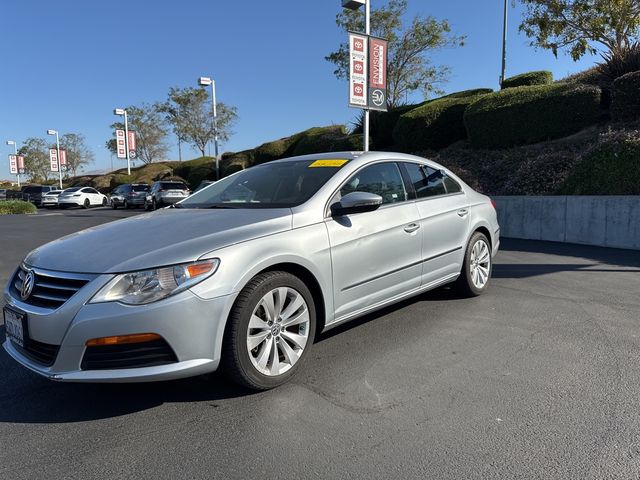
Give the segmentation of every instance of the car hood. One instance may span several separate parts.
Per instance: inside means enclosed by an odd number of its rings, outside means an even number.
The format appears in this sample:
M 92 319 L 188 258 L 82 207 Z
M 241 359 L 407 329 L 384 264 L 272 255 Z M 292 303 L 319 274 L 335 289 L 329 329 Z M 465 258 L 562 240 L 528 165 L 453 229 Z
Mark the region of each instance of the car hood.
M 223 210 L 187 209 L 164 209 L 155 212 L 105 224 L 81 231 L 44 245 L 31 252 L 25 259 L 26 264 L 33 267 L 66 272 L 87 273 L 117 273 L 147 269 L 161 266 L 193 261 L 207 253 L 234 244 L 292 229 L 292 214 L 290 209 L 228 209 Z

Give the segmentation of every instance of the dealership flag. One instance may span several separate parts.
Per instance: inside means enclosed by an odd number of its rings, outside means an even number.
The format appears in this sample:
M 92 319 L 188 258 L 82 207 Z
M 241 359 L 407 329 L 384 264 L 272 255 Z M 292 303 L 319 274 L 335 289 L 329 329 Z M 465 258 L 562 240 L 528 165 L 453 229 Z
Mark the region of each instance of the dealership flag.
M 371 110 L 387 111 L 387 70 L 388 42 L 382 39 L 371 37 L 369 39 L 369 80 L 368 105 Z
M 367 36 L 353 33 L 349 33 L 350 57 L 349 90 L 349 106 L 359 108 L 367 108 L 367 61 L 368 45 Z
M 57 149 L 53 148 L 52 147 L 49 151 L 50 155 L 50 170 L 53 172 L 57 172 L 59 171 L 58 166 L 58 160 Z
M 17 156 L 15 155 L 9 155 L 10 171 L 11 174 L 16 175 L 18 174 L 17 160 Z
M 17 158 L 17 163 L 18 173 L 21 174 L 25 174 L 26 171 L 25 166 L 24 160 L 24 156 L 20 155 L 18 155 Z
M 116 130 L 117 153 L 117 158 L 122 159 L 128 158 L 127 157 L 126 153 L 125 130 Z

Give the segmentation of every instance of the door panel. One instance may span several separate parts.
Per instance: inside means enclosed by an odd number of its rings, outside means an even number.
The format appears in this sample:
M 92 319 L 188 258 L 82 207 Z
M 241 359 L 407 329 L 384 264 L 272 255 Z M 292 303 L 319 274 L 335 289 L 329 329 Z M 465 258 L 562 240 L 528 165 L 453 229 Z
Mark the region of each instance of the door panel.
M 422 240 L 422 229 L 416 229 L 412 226 L 418 223 L 418 209 L 412 201 L 396 205 L 383 206 L 376 211 L 340 217 L 326 221 L 330 241 L 333 270 L 335 313 L 336 318 L 351 314 L 405 292 L 419 287 L 422 270 L 421 246 Z

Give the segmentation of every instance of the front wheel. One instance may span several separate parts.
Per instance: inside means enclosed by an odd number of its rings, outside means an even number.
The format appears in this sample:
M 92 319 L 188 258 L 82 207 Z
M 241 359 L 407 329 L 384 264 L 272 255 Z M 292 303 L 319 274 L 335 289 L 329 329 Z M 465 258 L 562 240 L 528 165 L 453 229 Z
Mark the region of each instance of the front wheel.
M 490 243 L 486 236 L 479 232 L 475 232 L 472 236 L 467 247 L 461 274 L 456 283 L 457 289 L 463 294 L 467 296 L 478 296 L 484 293 L 488 286 L 492 270 L 492 261 Z
M 223 343 L 222 366 L 224 373 L 233 381 L 243 386 L 256 390 L 267 390 L 278 386 L 286 382 L 296 373 L 311 347 L 315 333 L 316 319 L 315 307 L 312 295 L 303 281 L 288 272 L 269 272 L 256 276 L 240 293 L 230 314 Z

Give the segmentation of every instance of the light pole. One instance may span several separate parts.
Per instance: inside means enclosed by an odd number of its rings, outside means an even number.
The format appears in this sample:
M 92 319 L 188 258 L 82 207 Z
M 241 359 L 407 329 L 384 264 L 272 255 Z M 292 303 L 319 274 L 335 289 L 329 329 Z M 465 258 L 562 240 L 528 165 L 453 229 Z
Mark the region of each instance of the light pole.
M 357 10 L 363 5 L 365 6 L 365 35 L 369 36 L 371 28 L 370 22 L 371 12 L 370 0 L 342 0 L 342 5 L 344 9 Z M 370 110 L 367 108 L 364 109 L 364 123 L 363 127 L 364 139 L 364 152 L 369 151 L 370 145 L 369 137 L 370 123 Z
M 61 191 L 63 189 L 62 182 L 62 171 L 60 163 L 60 152 L 59 139 L 59 135 L 57 130 L 50 129 L 46 131 L 48 135 L 55 135 L 56 137 L 57 160 L 57 165 L 59 176 L 59 185 Z
M 216 91 L 215 82 L 212 78 L 206 77 L 200 77 L 198 81 L 200 86 L 211 86 L 212 90 L 213 124 L 214 122 L 214 150 L 216 166 L 216 180 L 220 180 L 219 169 L 219 155 L 218 138 L 217 115 L 217 110 Z
M 131 176 L 131 169 L 130 158 L 129 147 L 128 124 L 128 120 L 127 113 L 126 109 L 119 108 L 115 108 L 113 112 L 116 115 L 120 116 L 124 116 L 125 132 L 125 146 L 127 163 L 127 167 L 128 175 Z M 117 144 L 116 147 L 117 149 Z
M 17 158 L 17 144 L 15 141 L 11 140 L 7 140 L 6 143 L 8 145 L 13 145 L 14 147 L 14 153 L 16 156 Z M 20 171 L 18 169 L 17 177 L 18 187 L 19 189 L 21 185 L 20 178 Z
M 507 49 L 507 40 L 508 18 L 508 0 L 504 0 L 504 11 L 503 34 L 502 61 L 502 67 L 500 80 L 500 84 L 501 88 L 505 79 L 506 71 Z

